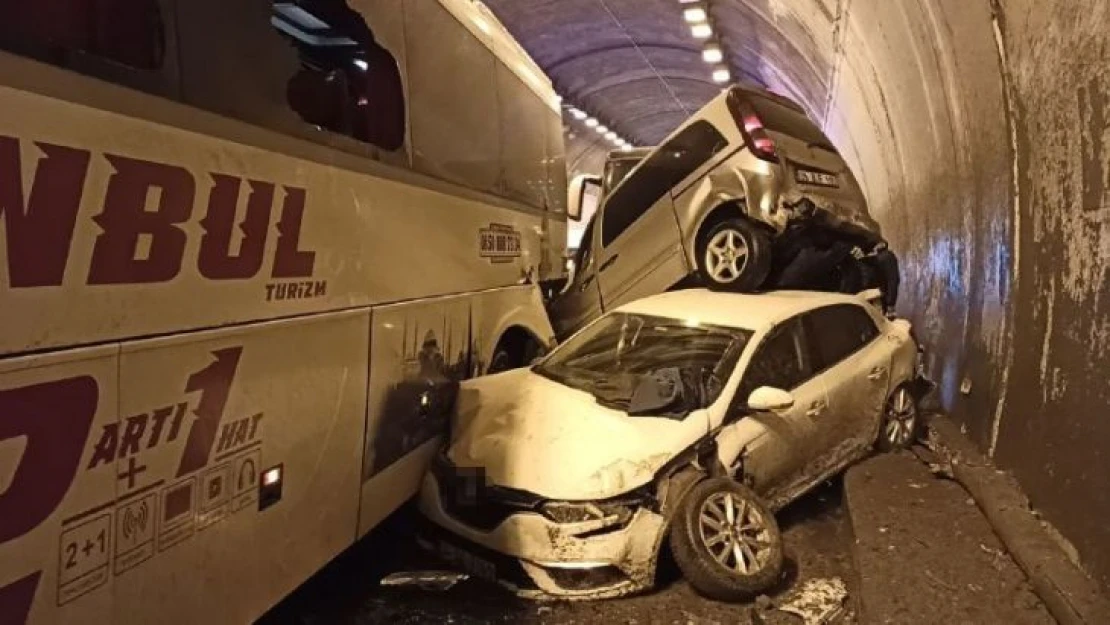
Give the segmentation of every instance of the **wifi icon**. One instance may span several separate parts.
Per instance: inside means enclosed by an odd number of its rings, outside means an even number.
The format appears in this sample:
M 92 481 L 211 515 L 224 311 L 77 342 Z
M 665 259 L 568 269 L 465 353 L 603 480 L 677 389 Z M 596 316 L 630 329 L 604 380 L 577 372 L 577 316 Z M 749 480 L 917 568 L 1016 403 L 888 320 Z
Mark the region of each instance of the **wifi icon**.
M 153 515 L 146 498 L 135 504 L 124 508 L 120 520 L 123 537 L 127 540 L 132 540 L 137 536 L 145 535 L 148 524 Z

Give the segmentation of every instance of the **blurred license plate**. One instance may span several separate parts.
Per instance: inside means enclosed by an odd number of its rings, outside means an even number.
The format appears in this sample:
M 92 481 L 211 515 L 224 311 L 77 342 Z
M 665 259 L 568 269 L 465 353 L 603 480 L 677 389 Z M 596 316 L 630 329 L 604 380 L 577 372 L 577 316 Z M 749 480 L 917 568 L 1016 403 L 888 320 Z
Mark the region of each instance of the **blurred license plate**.
M 798 182 L 806 184 L 833 187 L 839 186 L 837 176 L 821 172 L 799 169 L 795 169 L 795 177 Z
M 496 567 L 493 563 L 478 557 L 445 541 L 439 541 L 439 554 L 449 563 L 476 577 L 490 581 L 496 581 L 497 577 Z

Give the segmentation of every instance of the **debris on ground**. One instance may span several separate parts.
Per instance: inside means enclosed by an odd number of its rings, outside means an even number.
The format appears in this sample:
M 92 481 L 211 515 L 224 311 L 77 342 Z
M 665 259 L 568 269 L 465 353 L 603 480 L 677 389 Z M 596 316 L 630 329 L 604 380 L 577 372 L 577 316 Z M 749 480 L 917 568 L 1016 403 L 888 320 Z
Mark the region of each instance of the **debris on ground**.
M 778 609 L 783 612 L 796 615 L 802 618 L 804 625 L 826 625 L 846 613 L 847 586 L 841 578 L 819 578 L 805 581 L 796 590 L 783 600 Z
M 381 586 L 415 586 L 424 590 L 437 591 L 446 591 L 453 587 L 460 582 L 470 578 L 467 574 L 449 571 L 412 571 L 408 572 L 399 572 L 388 575 L 379 582 Z

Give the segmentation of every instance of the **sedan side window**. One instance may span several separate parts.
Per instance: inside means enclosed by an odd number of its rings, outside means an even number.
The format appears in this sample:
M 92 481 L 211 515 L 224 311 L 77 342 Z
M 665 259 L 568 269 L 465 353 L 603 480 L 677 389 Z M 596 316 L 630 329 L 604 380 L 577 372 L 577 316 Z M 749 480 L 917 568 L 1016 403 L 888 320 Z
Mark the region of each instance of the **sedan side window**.
M 814 375 L 809 360 L 801 323 L 799 318 L 794 318 L 773 330 L 758 348 L 749 364 L 736 396 L 741 401 L 745 403 L 750 393 L 760 387 L 767 386 L 789 391 L 799 386 Z
M 814 357 L 818 360 L 816 369 L 823 370 L 835 365 L 860 349 L 878 337 L 879 331 L 870 315 L 860 306 L 849 304 L 841 304 L 815 310 L 806 316 L 807 331 L 815 347 Z

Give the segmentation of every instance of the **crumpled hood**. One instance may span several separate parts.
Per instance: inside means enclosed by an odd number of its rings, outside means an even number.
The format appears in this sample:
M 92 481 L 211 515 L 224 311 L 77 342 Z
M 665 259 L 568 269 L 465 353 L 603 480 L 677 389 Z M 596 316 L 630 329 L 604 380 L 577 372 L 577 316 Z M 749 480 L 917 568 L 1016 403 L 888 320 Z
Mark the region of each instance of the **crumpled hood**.
M 650 481 L 660 467 L 707 432 L 707 415 L 702 409 L 679 421 L 656 417 L 630 417 L 623 412 L 598 405 L 590 394 L 564 386 L 525 369 L 520 369 L 469 381 L 462 384 L 456 405 L 448 457 L 458 467 L 483 467 L 490 483 L 526 491 L 551 499 L 568 500 L 601 499 L 623 494 Z

